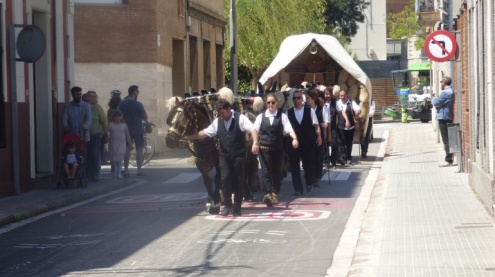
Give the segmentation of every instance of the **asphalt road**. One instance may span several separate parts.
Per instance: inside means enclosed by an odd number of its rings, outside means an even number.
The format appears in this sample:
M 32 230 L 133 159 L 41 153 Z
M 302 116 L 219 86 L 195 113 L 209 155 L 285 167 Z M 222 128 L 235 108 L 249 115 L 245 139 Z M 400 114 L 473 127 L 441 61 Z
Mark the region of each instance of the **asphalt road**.
M 370 146 L 369 159 L 363 163 L 328 172 L 320 182 L 320 186 L 302 197 L 294 198 L 290 176 L 283 180 L 280 204 L 273 208 L 268 208 L 260 203 L 261 193 L 256 194 L 258 201 L 243 203 L 243 216 L 235 218 L 208 215 L 205 209 L 206 194 L 199 173 L 180 155 L 172 159 L 154 161 L 146 168 L 149 175 L 143 179 L 136 179 L 136 184 L 128 189 L 47 214 L 42 218 L 0 235 L 0 276 L 203 276 L 324 276 L 331 263 L 334 252 L 381 141 L 381 133 L 391 125 L 375 124 L 374 134 L 375 140 Z M 357 157 L 358 149 L 356 145 L 353 152 Z

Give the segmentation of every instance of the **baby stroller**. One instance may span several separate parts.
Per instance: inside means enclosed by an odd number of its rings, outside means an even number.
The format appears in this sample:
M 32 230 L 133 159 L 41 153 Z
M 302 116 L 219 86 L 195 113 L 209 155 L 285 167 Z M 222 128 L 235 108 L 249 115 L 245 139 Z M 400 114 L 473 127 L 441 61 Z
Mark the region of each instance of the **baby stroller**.
M 85 166 L 86 149 L 84 141 L 81 137 L 74 133 L 66 133 L 62 139 L 63 151 L 64 152 L 66 151 L 66 147 L 70 141 L 75 147 L 78 157 L 80 157 L 78 160 L 78 166 L 75 173 L 73 177 L 72 176 L 68 176 L 64 169 L 64 159 L 62 159 L 62 173 L 57 184 L 57 189 L 62 188 L 67 188 L 76 182 L 78 188 L 87 187 L 87 181 L 85 177 Z M 62 154 L 65 156 L 65 153 Z

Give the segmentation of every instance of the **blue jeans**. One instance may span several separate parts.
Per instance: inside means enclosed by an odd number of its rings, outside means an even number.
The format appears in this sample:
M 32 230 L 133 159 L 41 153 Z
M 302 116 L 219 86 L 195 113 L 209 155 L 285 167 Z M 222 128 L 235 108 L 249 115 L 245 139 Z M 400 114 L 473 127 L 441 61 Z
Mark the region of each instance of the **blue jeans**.
M 101 166 L 101 142 L 102 142 L 101 138 L 102 138 L 101 134 L 97 134 L 99 135 L 94 135 L 90 136 L 90 140 L 87 145 L 86 158 L 86 176 L 92 177 L 95 176 L 99 176 L 99 174 Z

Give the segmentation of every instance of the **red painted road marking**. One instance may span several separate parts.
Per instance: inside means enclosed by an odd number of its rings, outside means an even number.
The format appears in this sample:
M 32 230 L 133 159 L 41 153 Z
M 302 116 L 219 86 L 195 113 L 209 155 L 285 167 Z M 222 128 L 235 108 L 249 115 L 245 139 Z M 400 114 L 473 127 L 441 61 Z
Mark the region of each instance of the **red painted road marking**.
M 304 210 L 279 210 L 277 211 L 269 210 L 253 212 L 249 212 L 246 208 L 243 212 L 242 216 L 234 217 L 231 215 L 227 216 L 213 215 L 207 216 L 206 219 L 211 220 L 225 220 L 248 221 L 297 221 L 318 220 L 325 219 L 329 217 L 331 213 L 330 211 Z

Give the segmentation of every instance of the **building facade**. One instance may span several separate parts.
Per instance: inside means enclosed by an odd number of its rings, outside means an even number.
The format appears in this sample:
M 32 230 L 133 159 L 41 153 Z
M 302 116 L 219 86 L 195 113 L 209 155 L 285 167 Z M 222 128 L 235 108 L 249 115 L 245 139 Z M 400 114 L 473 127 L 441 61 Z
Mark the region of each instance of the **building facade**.
M 469 174 L 469 184 L 477 194 L 487 209 L 495 215 L 495 99 L 493 83 L 495 76 L 495 57 L 494 53 L 495 49 L 494 43 L 495 39 L 495 4 L 491 1 L 484 0 L 480 1 L 464 0 L 459 10 L 458 23 L 458 31 L 460 35 L 458 42 L 460 46 L 460 65 L 456 67 L 456 75 L 458 87 L 457 92 L 462 97 L 458 112 L 459 119 L 461 123 L 463 142 L 463 162 L 466 166 L 466 170 Z
M 46 183 L 51 184 L 56 181 L 61 166 L 60 161 L 62 129 L 60 125 L 64 103 L 70 99 L 68 92 L 74 81 L 72 61 L 73 37 L 72 25 L 73 19 L 73 6 L 71 1 L 39 0 L 16 1 L 12 0 L 0 0 L 0 45 L 3 50 L 0 54 L 1 75 L 0 80 L 0 197 L 18 194 L 29 191 Z
M 168 1 L 154 0 L 101 1 L 83 0 L 76 0 L 74 20 L 75 38 L 75 68 L 76 82 L 84 91 L 93 90 L 97 92 L 101 106 L 106 110 L 111 90 L 118 89 L 126 96 L 129 85 L 138 85 L 140 89 L 139 101 L 144 105 L 150 119 L 157 127 L 150 136 L 154 142 L 158 153 L 166 150 L 164 138 L 168 129 L 165 120 L 167 114 L 166 101 L 173 96 L 180 96 L 204 89 L 224 87 L 224 59 L 223 54 L 226 20 L 224 16 L 223 0 L 172 0 Z

